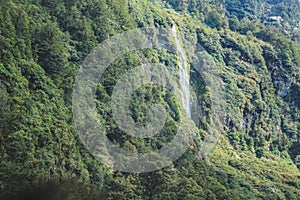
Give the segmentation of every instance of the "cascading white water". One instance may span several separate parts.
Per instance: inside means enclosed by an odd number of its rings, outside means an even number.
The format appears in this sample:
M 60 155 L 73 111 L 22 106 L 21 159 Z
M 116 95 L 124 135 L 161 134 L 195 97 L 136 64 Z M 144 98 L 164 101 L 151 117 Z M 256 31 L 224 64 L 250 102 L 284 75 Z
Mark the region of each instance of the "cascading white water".
M 183 106 L 187 113 L 190 118 L 191 118 L 190 96 L 189 79 L 188 67 L 184 53 L 179 41 L 175 25 L 173 25 L 172 29 L 172 33 L 174 37 L 176 44 L 177 51 L 178 55 L 179 66 L 180 74 L 180 81 L 182 97 Z

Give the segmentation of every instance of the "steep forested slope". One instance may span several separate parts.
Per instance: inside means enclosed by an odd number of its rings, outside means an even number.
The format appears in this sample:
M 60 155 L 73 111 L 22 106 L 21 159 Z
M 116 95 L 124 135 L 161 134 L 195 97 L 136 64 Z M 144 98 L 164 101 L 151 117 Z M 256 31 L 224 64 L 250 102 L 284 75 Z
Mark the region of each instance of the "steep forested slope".
M 203 1 L 191 0 L 182 1 L 170 0 L 165 0 L 176 10 L 182 12 L 189 12 L 191 15 L 201 19 L 208 13 L 211 12 L 217 15 L 217 13 L 234 19 L 238 18 L 240 20 L 244 19 L 253 20 L 257 20 L 266 24 L 267 25 L 277 26 L 278 27 L 286 32 L 290 32 L 299 31 L 299 16 L 300 2 L 296 0 L 207 0 Z M 274 21 L 272 21 L 272 17 L 276 17 Z
M 100 196 L 115 199 L 297 199 L 300 195 L 299 169 L 300 165 L 299 106 L 300 80 L 300 50 L 296 31 L 284 35 L 281 30 L 263 24 L 262 17 L 266 15 L 281 15 L 289 22 L 289 32 L 291 26 L 296 27 L 299 22 L 298 1 L 291 1 L 290 5 L 283 2 L 264 1 L 265 8 L 269 6 L 271 10 L 257 6 L 257 1 L 247 1 L 241 5 L 231 1 L 195 1 L 79 0 L 31 1 L 11 0 L 7 1 L 1 0 L 0 11 L 0 77 L 1 99 L 0 153 L 1 157 L 0 180 L 1 196 L 7 196 L 49 181 L 65 185 L 53 193 L 53 199 L 96 199 Z M 76 74 L 84 59 L 97 44 L 117 33 L 139 27 L 151 26 L 156 27 L 171 27 L 175 22 L 181 36 L 187 35 L 204 48 L 216 65 L 226 89 L 226 119 L 216 147 L 205 159 L 198 158 L 198 148 L 191 148 L 170 166 L 158 171 L 143 174 L 114 172 L 96 160 L 85 148 L 80 139 L 72 118 L 71 94 Z M 133 52 L 115 61 L 107 70 L 103 79 L 99 82 L 96 101 L 98 111 L 102 117 L 108 137 L 126 150 L 147 152 L 167 143 L 176 130 L 179 119 L 178 104 L 170 93 L 165 94 L 159 86 L 154 85 L 140 89 L 133 95 L 131 106 L 134 119 L 142 124 L 147 120 L 147 108 L 151 103 L 162 102 L 170 111 L 167 122 L 162 134 L 154 141 L 147 141 L 129 137 L 118 129 L 111 115 L 111 105 L 108 103 L 112 94 L 112 87 L 124 73 L 141 64 L 141 56 L 154 63 L 163 63 L 170 68 L 177 69 L 176 55 L 154 50 L 145 50 L 138 52 Z M 191 81 L 201 105 L 205 104 L 205 117 L 201 118 L 201 124 L 198 128 L 200 139 L 207 133 L 207 124 L 211 115 L 209 93 L 199 74 L 191 74 Z M 72 179 L 72 183 L 64 183 Z M 151 99 L 150 103 L 143 100 Z

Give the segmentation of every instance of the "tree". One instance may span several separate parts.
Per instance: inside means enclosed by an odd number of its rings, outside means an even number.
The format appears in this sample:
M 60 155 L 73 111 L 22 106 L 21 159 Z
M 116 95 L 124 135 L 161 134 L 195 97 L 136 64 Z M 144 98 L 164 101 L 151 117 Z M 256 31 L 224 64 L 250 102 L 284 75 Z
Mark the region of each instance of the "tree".
M 33 45 L 37 53 L 38 60 L 37 61 L 44 69 L 49 75 L 54 76 L 63 76 L 66 69 L 65 69 L 68 56 L 68 52 L 66 48 L 67 39 L 63 33 L 59 29 L 57 24 L 50 21 L 39 25 L 36 29 L 33 36 Z
M 222 28 L 223 24 L 223 21 L 221 16 L 217 11 L 213 10 L 214 11 L 209 12 L 205 20 L 205 23 L 210 26 L 210 27 L 219 29 Z

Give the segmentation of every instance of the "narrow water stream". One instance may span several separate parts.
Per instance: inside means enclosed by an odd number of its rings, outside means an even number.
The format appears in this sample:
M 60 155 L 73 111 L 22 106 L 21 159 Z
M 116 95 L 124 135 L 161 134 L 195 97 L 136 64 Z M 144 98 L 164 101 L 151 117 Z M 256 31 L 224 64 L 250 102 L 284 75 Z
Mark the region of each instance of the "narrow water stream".
M 187 113 L 190 118 L 191 118 L 190 96 L 189 80 L 189 76 L 188 69 L 189 71 L 186 60 L 182 47 L 181 47 L 179 39 L 177 35 L 177 31 L 175 25 L 173 25 L 172 29 L 172 33 L 174 37 L 176 44 L 176 46 L 177 50 L 180 74 L 180 81 L 182 100 L 183 106 Z

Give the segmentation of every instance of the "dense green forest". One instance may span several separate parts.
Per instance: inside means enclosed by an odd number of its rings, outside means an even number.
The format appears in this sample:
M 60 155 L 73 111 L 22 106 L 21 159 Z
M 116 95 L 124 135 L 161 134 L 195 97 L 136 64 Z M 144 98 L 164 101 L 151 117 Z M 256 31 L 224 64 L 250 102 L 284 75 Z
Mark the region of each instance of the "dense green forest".
M 300 1 L 292 0 L 150 0 L 0 0 L 0 88 L 1 92 L 0 157 L 0 199 L 9 199 L 20 195 L 25 199 L 31 190 L 37 190 L 40 195 L 48 195 L 50 199 L 231 199 L 299 199 L 300 195 L 300 44 Z M 212 116 L 209 91 L 199 74 L 190 74 L 190 80 L 199 101 L 199 108 L 204 113 L 197 130 L 199 141 L 171 165 L 160 170 L 146 173 L 128 173 L 115 171 L 99 162 L 83 145 L 73 120 L 72 107 L 72 95 L 74 82 L 78 71 L 87 55 L 99 44 L 115 34 L 136 28 L 147 27 L 171 27 L 175 23 L 181 36 L 187 35 L 204 49 L 216 65 L 225 87 L 226 95 L 226 111 L 223 130 L 219 134 L 218 142 L 210 154 L 203 158 L 198 156 L 202 138 L 208 133 L 207 126 Z M 128 53 L 111 64 L 98 84 L 95 102 L 108 138 L 125 149 L 134 152 L 147 152 L 165 145 L 173 136 L 180 121 L 180 112 L 179 105 L 171 92 L 163 92 L 162 88 L 156 84 L 141 88 L 133 94 L 130 107 L 135 122 L 142 124 L 147 123 L 150 104 L 160 102 L 168 109 L 166 125 L 156 139 L 145 140 L 132 137 L 120 130 L 113 119 L 110 101 L 113 93 L 112 88 L 123 74 L 142 64 L 140 57 L 146 57 L 149 62 L 162 63 L 171 69 L 178 70 L 178 65 L 176 55 L 156 50 L 147 49 Z M 279 16 L 280 20 L 269 22 L 275 16 Z

